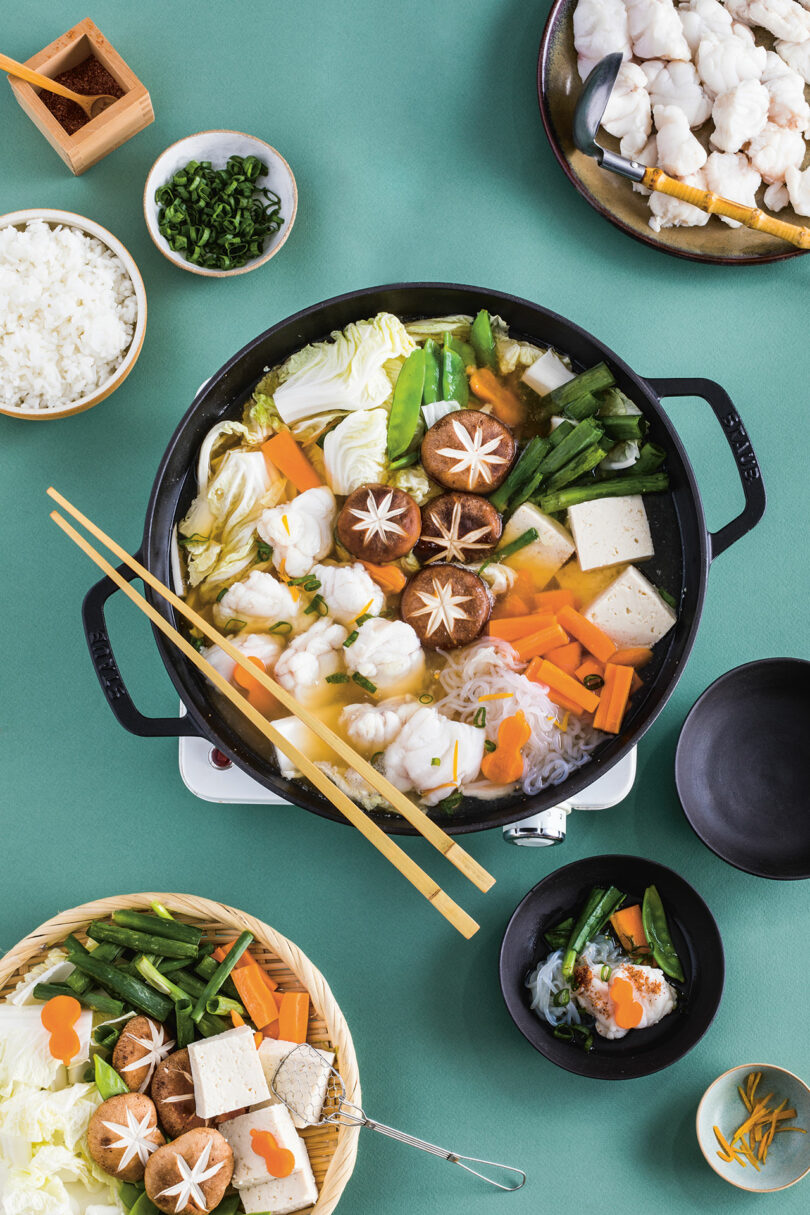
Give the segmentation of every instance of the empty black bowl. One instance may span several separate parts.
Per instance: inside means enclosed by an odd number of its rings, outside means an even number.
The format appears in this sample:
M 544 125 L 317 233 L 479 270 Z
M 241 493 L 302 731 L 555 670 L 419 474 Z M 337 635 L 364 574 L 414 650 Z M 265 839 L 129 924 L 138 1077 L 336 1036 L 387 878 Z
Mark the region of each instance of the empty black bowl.
M 713 1020 L 721 998 L 724 980 L 724 953 L 718 928 L 709 908 L 693 888 L 675 872 L 653 861 L 626 855 L 606 855 L 584 859 L 557 870 L 535 886 L 520 903 L 509 921 L 501 946 L 499 966 L 501 988 L 508 1011 L 524 1037 L 549 1060 L 568 1071 L 599 1079 L 629 1079 L 649 1075 L 674 1063 L 696 1045 Z M 611 1041 L 594 1034 L 594 1048 L 587 1054 L 580 1046 L 554 1037 L 551 1026 L 529 1007 L 531 998 L 525 979 L 550 951 L 542 933 L 568 916 L 577 914 L 592 887 L 613 884 L 626 893 L 628 904 L 641 901 L 646 886 L 655 884 L 664 905 L 671 934 L 685 973 L 685 983 L 676 985 L 679 1000 L 676 1009 L 653 1027 L 631 1031 L 623 1038 Z
M 697 835 L 715 854 L 735 867 L 758 876 L 783 880 L 810 879 L 810 662 L 793 658 L 772 658 L 745 664 L 722 675 L 698 699 L 684 722 L 676 753 L 675 772 L 677 791 L 686 817 Z

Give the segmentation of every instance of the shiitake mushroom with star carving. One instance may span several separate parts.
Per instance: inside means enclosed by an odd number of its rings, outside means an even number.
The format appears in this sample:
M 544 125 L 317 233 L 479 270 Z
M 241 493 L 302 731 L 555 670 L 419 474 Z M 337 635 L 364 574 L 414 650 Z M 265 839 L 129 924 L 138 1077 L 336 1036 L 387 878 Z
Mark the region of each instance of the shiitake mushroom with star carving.
M 493 551 L 501 536 L 502 528 L 501 516 L 491 503 L 479 495 L 453 492 L 434 499 L 424 505 L 421 514 L 421 535 L 413 555 L 424 565 L 442 562 L 469 564 L 484 561 Z
M 165 1141 L 157 1123 L 157 1115 L 154 1103 L 144 1094 L 131 1092 L 109 1098 L 100 1104 L 91 1117 L 87 1134 L 87 1145 L 90 1156 L 101 1169 L 115 1177 L 119 1181 L 136 1182 L 143 1179 L 147 1163 Z
M 219 1205 L 232 1179 L 234 1162 L 232 1149 L 222 1134 L 212 1128 L 205 1127 L 186 1132 L 154 1153 L 146 1166 L 145 1183 L 146 1193 L 155 1207 L 169 1215 L 208 1215 Z
M 182 1048 L 169 1055 L 156 1066 L 150 1088 L 150 1095 L 155 1105 L 160 1123 L 169 1137 L 176 1138 L 187 1131 L 209 1125 L 208 1121 L 197 1115 L 193 1080 L 187 1048 Z
M 424 648 L 456 648 L 470 643 L 480 635 L 491 614 L 491 599 L 485 584 L 477 575 L 468 570 L 450 564 L 438 564 L 423 568 L 409 580 L 402 593 L 400 604 L 400 617 L 414 628 Z
M 516 441 L 509 428 L 496 418 L 479 410 L 466 409 L 447 414 L 433 425 L 424 436 L 421 447 L 421 462 L 427 474 L 441 485 L 449 489 L 481 494 L 490 494 L 505 480 L 516 454 Z
M 112 1066 L 121 1076 L 131 1091 L 145 1092 L 157 1066 L 172 1050 L 175 1044 L 162 1025 L 145 1015 L 137 1015 L 127 1022 L 115 1046 L 112 1057 Z
M 421 522 L 419 506 L 407 492 L 381 484 L 371 484 L 359 487 L 348 496 L 340 512 L 337 522 L 337 535 L 342 545 L 355 556 L 375 564 L 391 562 L 409 553 L 419 536 Z

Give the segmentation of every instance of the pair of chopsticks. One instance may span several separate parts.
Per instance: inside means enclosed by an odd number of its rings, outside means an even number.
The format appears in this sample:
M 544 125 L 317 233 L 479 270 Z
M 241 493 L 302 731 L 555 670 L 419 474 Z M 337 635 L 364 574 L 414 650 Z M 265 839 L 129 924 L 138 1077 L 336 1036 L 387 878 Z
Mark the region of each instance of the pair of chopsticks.
M 480 927 L 421 867 L 326 775 L 323 771 L 280 732 L 203 657 L 57 510 L 49 516 L 72 541 L 99 567 L 206 678 L 362 833 L 462 935 L 469 939 Z M 346 742 L 247 657 L 222 634 L 51 486 L 46 493 L 122 562 L 259 683 L 372 786 L 441 853 L 479 889 L 486 892 L 496 880 L 456 842 Z

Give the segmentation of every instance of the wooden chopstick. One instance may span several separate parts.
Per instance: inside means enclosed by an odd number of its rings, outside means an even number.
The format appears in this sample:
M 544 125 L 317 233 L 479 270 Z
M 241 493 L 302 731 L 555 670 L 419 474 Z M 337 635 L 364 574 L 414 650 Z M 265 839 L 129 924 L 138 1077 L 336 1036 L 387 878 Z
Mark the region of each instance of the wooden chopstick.
M 224 678 L 189 642 L 151 606 L 102 555 L 57 512 L 52 511 L 50 517 L 127 596 L 178 649 L 229 699 L 274 746 L 278 747 L 303 774 L 411 883 L 464 937 L 470 938 L 480 926 L 432 880 L 426 872 L 386 834 L 305 755 L 282 734 L 239 693 Z
M 59 493 L 52 486 L 46 492 L 55 501 L 189 621 L 272 694 L 373 787 L 417 830 L 479 889 L 485 892 L 494 884 L 495 878 L 490 874 L 437 824 L 321 720 L 293 698 L 289 692 L 253 663 L 223 635 Z

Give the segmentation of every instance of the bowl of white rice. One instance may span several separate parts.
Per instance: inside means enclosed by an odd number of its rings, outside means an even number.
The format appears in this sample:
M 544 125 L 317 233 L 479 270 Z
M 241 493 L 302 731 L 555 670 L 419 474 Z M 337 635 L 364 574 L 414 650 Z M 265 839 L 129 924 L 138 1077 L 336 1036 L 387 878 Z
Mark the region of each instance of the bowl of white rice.
M 100 224 L 69 211 L 30 208 L 0 216 L 0 414 L 31 419 L 64 417 L 89 409 L 111 394 L 132 370 L 143 344 L 147 313 L 146 292 L 138 268 L 124 245 Z

